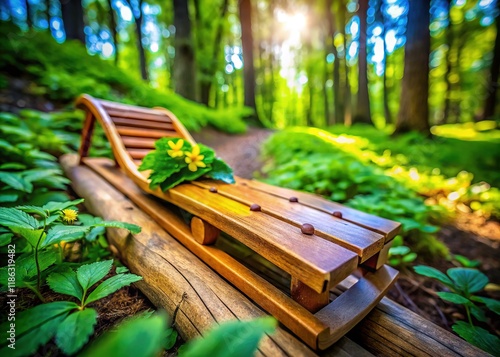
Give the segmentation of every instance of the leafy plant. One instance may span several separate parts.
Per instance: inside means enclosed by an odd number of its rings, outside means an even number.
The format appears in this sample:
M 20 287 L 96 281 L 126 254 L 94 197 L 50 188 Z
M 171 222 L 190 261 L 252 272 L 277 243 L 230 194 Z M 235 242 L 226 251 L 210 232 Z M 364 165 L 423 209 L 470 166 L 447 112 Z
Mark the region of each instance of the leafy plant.
M 393 246 L 389 250 L 389 256 L 388 260 L 390 265 L 401 268 L 399 269 L 405 268 L 411 264 L 417 258 L 417 254 L 411 251 L 411 249 L 403 244 L 402 236 L 398 236 L 394 238 L 393 242 Z
M 211 149 L 201 144 L 191 145 L 189 142 L 179 138 L 163 138 L 155 141 L 155 149 L 145 156 L 139 168 L 140 171 L 151 170 L 149 177 L 150 183 L 150 187 L 154 189 L 159 186 L 165 191 L 185 181 L 192 181 L 204 176 L 230 183 L 235 183 L 231 168 L 221 159 L 215 157 L 215 152 Z
M 78 215 L 76 210 L 69 208 L 83 202 L 83 199 L 64 202 L 50 202 L 42 206 L 30 206 L 26 205 L 13 208 L 0 207 L 0 226 L 4 226 L 5 234 L 11 234 L 24 239 L 27 244 L 27 251 L 21 255 L 16 263 L 17 271 L 15 285 L 19 287 L 27 287 L 34 291 L 43 302 L 43 298 L 40 292 L 40 287 L 45 276 L 44 272 L 57 261 L 62 262 L 61 252 L 63 245 L 86 237 L 90 241 L 95 240 L 95 236 L 105 227 L 123 228 L 135 233 L 140 233 L 140 227 L 127 223 L 115 221 L 105 221 L 96 218 L 92 220 L 87 219 L 79 224 L 73 225 Z M 8 286 L 8 267 L 2 267 L 0 271 L 0 284 Z
M 139 280 L 143 278 L 133 274 L 118 274 L 105 280 L 98 285 L 89 293 L 92 288 L 111 271 L 113 260 L 108 260 L 80 266 L 76 272 L 69 268 L 62 269 L 49 275 L 47 281 L 51 289 L 56 292 L 74 297 L 78 300 L 79 304 L 67 301 L 58 301 L 40 305 L 20 313 L 17 319 L 16 344 L 16 349 L 12 350 L 7 346 L 8 340 L 0 342 L 0 353 L 16 356 L 26 356 L 34 353 L 40 346 L 46 344 L 53 336 L 57 345 L 65 354 L 72 355 L 80 350 L 93 332 L 97 320 L 98 314 L 95 309 L 86 306 L 113 293 L 121 288 Z M 1 328 L 7 331 L 9 327 L 8 321 Z
M 484 311 L 485 308 L 500 316 L 500 302 L 496 300 L 479 296 L 474 294 L 481 291 L 485 288 L 489 281 L 486 275 L 475 269 L 465 268 L 454 268 L 448 269 L 447 275 L 434 268 L 426 266 L 417 266 L 413 268 L 418 274 L 438 280 L 450 289 L 450 292 L 437 292 L 438 296 L 445 301 L 464 306 L 467 314 L 468 322 L 460 321 L 454 324 L 452 328 L 457 334 L 472 344 L 493 355 L 500 356 L 500 338 L 481 328 L 474 325 L 472 317 L 482 322 L 487 321 Z

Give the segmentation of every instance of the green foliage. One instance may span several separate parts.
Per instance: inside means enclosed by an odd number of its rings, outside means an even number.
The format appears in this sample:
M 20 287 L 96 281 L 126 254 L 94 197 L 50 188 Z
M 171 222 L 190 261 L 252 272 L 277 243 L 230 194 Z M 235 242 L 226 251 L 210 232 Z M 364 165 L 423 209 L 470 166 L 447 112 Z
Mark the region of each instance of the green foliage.
M 426 266 L 417 266 L 413 268 L 418 274 L 435 279 L 439 281 L 449 288 L 452 292 L 436 292 L 441 299 L 454 304 L 463 305 L 466 310 L 468 318 L 468 322 L 458 321 L 451 327 L 458 335 L 470 343 L 482 349 L 487 352 L 496 356 L 500 355 L 500 338 L 492 334 L 488 331 L 473 324 L 472 316 L 482 322 L 486 322 L 487 319 L 483 309 L 485 308 L 500 316 L 500 302 L 496 300 L 472 294 L 481 292 L 485 288 L 489 281 L 486 275 L 475 269 L 465 268 L 454 268 L 448 269 L 447 275 L 434 268 Z M 479 306 L 473 302 L 483 304 Z
M 215 157 L 215 152 L 207 146 L 200 144 L 193 146 L 188 142 L 179 138 L 162 138 L 155 142 L 155 149 L 145 156 L 139 168 L 140 171 L 151 170 L 149 177 L 150 183 L 150 187 L 154 189 L 159 186 L 165 191 L 185 181 L 192 181 L 204 176 L 230 183 L 235 183 L 231 168 L 224 162 L 220 159 Z
M 228 357 L 237 354 L 243 357 L 255 355 L 259 342 L 265 334 L 270 334 L 276 329 L 277 323 L 275 319 L 271 317 L 266 317 L 249 321 L 241 321 L 229 322 L 221 325 L 208 333 L 203 339 L 195 340 L 180 351 L 179 356 L 184 357 L 192 357 L 206 355 L 221 357 Z
M 419 195 L 396 179 L 387 175 L 386 171 L 374 164 L 371 158 L 377 156 L 363 149 L 363 138 L 336 136 L 322 130 L 311 128 L 293 128 L 274 134 L 264 145 L 264 156 L 268 158 L 268 162 L 264 169 L 268 182 L 272 184 L 315 193 L 365 212 L 401 222 L 403 230 L 402 235 L 407 243 L 415 252 L 441 256 L 447 256 L 447 249 L 443 244 L 436 240 L 434 234 L 438 229 L 430 223 L 437 211 L 426 205 Z
M 9 41 L 4 41 L 0 58 L 0 71 L 13 75 L 26 74 L 35 81 L 31 89 L 34 94 L 42 94 L 51 99 L 70 103 L 81 93 L 87 93 L 96 97 L 111 100 L 149 107 L 162 106 L 176 114 L 184 125 L 190 130 L 199 130 L 202 126 L 210 125 L 227 132 L 240 133 L 246 131 L 246 126 L 242 118 L 252 113 L 248 108 L 240 108 L 226 111 L 209 109 L 202 105 L 187 100 L 169 91 L 153 88 L 143 81 L 132 76 L 110 63 L 88 54 L 86 48 L 76 41 L 68 41 L 62 44 L 58 44 L 49 33 L 35 32 L 23 33 L 16 27 L 10 24 L 2 23 L 0 29 L 3 38 L 9 38 Z
M 390 265 L 402 269 L 406 267 L 412 263 L 417 257 L 416 253 L 411 251 L 409 247 L 403 245 L 403 238 L 399 235 L 394 238 L 392 246 L 389 250 L 389 254 L 388 261 Z

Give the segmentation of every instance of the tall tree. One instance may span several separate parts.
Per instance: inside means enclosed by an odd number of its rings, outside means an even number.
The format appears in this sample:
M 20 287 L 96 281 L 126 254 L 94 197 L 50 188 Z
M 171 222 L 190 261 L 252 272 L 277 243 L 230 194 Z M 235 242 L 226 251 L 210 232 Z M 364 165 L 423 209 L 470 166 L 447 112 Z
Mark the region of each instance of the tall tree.
M 340 60 L 338 56 L 337 48 L 334 44 L 334 40 L 336 29 L 336 24 L 334 19 L 332 6 L 333 4 L 333 0 L 325 0 L 325 10 L 327 22 L 328 33 L 327 38 L 327 52 L 334 54 L 333 69 L 333 91 L 334 113 L 333 121 L 331 118 L 327 121 L 330 126 L 343 120 L 343 115 L 341 105 L 340 78 Z
M 142 41 L 143 37 L 142 27 L 143 21 L 143 0 L 137 0 L 137 7 L 133 6 L 132 7 L 133 3 L 129 0 L 123 0 L 131 10 L 134 16 L 135 25 L 136 39 L 137 48 L 139 56 L 139 63 L 142 80 L 148 80 L 149 76 L 147 66 L 146 56 L 144 48 Z
M 402 82 L 402 90 L 399 110 L 395 133 L 401 133 L 414 130 L 429 134 L 430 130 L 429 123 L 428 92 L 429 94 L 429 70 L 430 36 L 429 26 L 430 18 L 430 0 L 409 0 L 408 23 L 406 37 L 405 53 L 404 76 Z
M 497 90 L 500 84 L 499 82 L 500 66 L 500 15 L 497 15 L 496 20 L 496 28 L 497 32 L 493 51 L 493 58 L 490 69 L 490 74 L 488 79 L 487 90 L 487 95 L 485 100 L 484 105 L 483 111 L 480 119 L 484 120 L 494 116 L 497 102 Z M 500 12 L 500 1 L 497 1 L 497 7 Z
M 28 27 L 31 28 L 32 28 L 33 24 L 32 20 L 33 18 L 33 16 L 30 2 L 28 1 L 30 0 L 25 0 L 26 16 L 26 22 Z
M 360 22 L 359 33 L 360 33 L 359 40 L 358 71 L 358 82 L 357 105 L 356 111 L 353 118 L 353 123 L 367 123 L 372 124 L 371 118 L 369 94 L 368 89 L 367 64 L 367 13 L 369 5 L 369 0 L 359 0 L 359 10 L 358 10 Z
M 112 0 L 107 0 L 108 9 L 109 21 L 109 25 L 113 40 L 113 42 L 115 49 L 115 55 L 114 60 L 116 66 L 118 63 L 119 58 L 118 39 L 117 28 L 116 15 L 115 11 L 112 5 Z
M 255 112 L 256 124 L 260 124 L 257 116 L 255 96 L 255 73 L 253 53 L 252 15 L 252 7 L 251 0 L 239 0 L 239 10 L 241 26 L 241 35 L 243 56 L 244 68 L 243 66 L 244 78 L 244 105 L 253 108 Z
M 84 44 L 86 40 L 84 30 L 84 13 L 81 0 L 68 0 L 64 1 L 61 1 L 61 9 L 64 26 L 66 37 L 66 39 L 70 40 L 75 39 L 79 41 Z
M 173 69 L 174 84 L 175 92 L 188 99 L 193 100 L 197 100 L 196 79 L 195 52 L 193 43 L 191 22 L 189 14 L 188 4 L 188 0 L 173 0 L 175 35 L 175 39 L 174 43 L 175 51 L 175 55 Z
M 343 67 L 344 98 L 343 101 L 344 123 L 349 126 L 352 122 L 352 96 L 350 83 L 349 78 L 349 68 L 346 55 L 347 51 L 347 45 L 345 29 L 346 25 L 346 7 L 344 1 L 341 0 L 338 13 L 339 25 L 339 29 L 342 35 L 344 52 Z

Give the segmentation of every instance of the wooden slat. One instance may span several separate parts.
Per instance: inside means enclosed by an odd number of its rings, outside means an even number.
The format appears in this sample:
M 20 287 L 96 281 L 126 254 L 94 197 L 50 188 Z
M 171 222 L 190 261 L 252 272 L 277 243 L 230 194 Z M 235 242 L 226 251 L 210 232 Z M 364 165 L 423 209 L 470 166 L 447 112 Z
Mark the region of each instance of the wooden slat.
M 318 292 L 322 292 L 330 285 L 338 283 L 351 273 L 357 266 L 358 259 L 356 254 L 331 242 L 325 240 L 315 235 L 303 235 L 298 228 L 290 225 L 262 212 L 251 212 L 248 206 L 228 198 L 210 193 L 206 190 L 191 184 L 182 184 L 169 190 L 167 200 L 200 217 L 216 227 L 232 236 L 270 261 L 311 287 Z
M 142 128 L 147 128 L 164 130 L 175 131 L 174 127 L 171 123 L 167 123 L 155 121 L 151 121 L 143 119 L 133 119 L 111 116 L 112 121 L 117 125 Z
M 339 210 L 342 214 L 342 219 L 384 235 L 386 243 L 393 239 L 398 233 L 400 229 L 400 223 L 386 219 L 347 207 L 343 205 L 327 200 L 312 194 L 274 186 L 257 181 L 237 178 L 238 183 L 247 185 L 251 188 L 257 190 L 262 191 L 287 200 L 292 196 L 298 197 L 300 203 L 323 211 L 329 213 Z
M 251 189 L 247 186 L 226 184 L 215 181 L 201 181 L 193 184 L 201 185 L 207 189 L 211 186 L 216 186 L 218 193 L 249 206 L 254 203 L 260 205 L 263 212 L 275 217 L 275 218 L 291 224 L 299 228 L 306 223 L 312 224 L 315 229 L 315 234 L 319 236 L 342 246 L 354 252 L 360 256 L 362 262 L 373 256 L 381 250 L 384 244 L 384 236 L 335 217 L 332 215 L 316 209 L 298 203 L 280 199 L 267 193 Z
M 132 158 L 141 160 L 152 150 L 148 149 L 127 149 L 127 151 Z
M 137 128 L 133 128 L 122 126 L 116 126 L 117 131 L 120 135 L 127 136 L 131 136 L 151 138 L 158 139 L 164 137 L 175 137 L 179 135 L 175 132 L 163 130 L 143 129 Z
M 154 149 L 155 145 L 156 139 L 155 139 L 139 137 L 121 136 L 123 143 L 126 148 L 135 148 Z
M 108 111 L 126 112 L 132 115 L 136 113 L 137 114 L 142 114 L 149 115 L 153 117 L 162 118 L 169 118 L 163 112 L 155 109 L 143 107 L 114 102 L 109 101 L 100 99 L 94 99 Z

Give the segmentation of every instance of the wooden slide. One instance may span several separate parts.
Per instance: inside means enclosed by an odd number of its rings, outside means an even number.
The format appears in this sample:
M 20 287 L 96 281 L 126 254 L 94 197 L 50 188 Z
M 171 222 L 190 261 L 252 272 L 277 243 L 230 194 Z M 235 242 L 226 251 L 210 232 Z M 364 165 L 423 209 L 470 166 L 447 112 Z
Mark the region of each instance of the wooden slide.
M 154 148 L 154 142 L 161 137 L 181 137 L 195 145 L 193 138 L 172 113 L 162 108 L 151 109 L 115 103 L 83 95 L 77 99 L 77 106 L 86 111 L 79 162 L 90 167 L 127 196 L 185 246 L 314 349 L 324 349 L 332 345 L 360 321 L 380 300 L 392 285 L 397 277 L 397 271 L 385 265 L 390 244 L 400 227 L 398 223 L 361 212 L 310 194 L 272 186 L 255 181 L 236 178 L 236 184 L 227 184 L 212 180 L 203 180 L 179 185 L 165 192 L 150 189 L 146 174 L 137 169 L 143 157 Z M 290 290 L 282 291 L 215 245 L 221 231 L 226 233 L 290 276 Z M 179 219 L 169 211 L 153 208 L 150 201 L 123 183 L 123 173 L 145 192 L 171 203 L 192 214 L 189 230 L 180 226 Z M 87 157 L 96 120 L 101 124 L 111 145 L 115 160 Z M 345 291 L 345 281 L 352 281 L 354 275 L 358 279 L 354 285 L 349 283 Z

